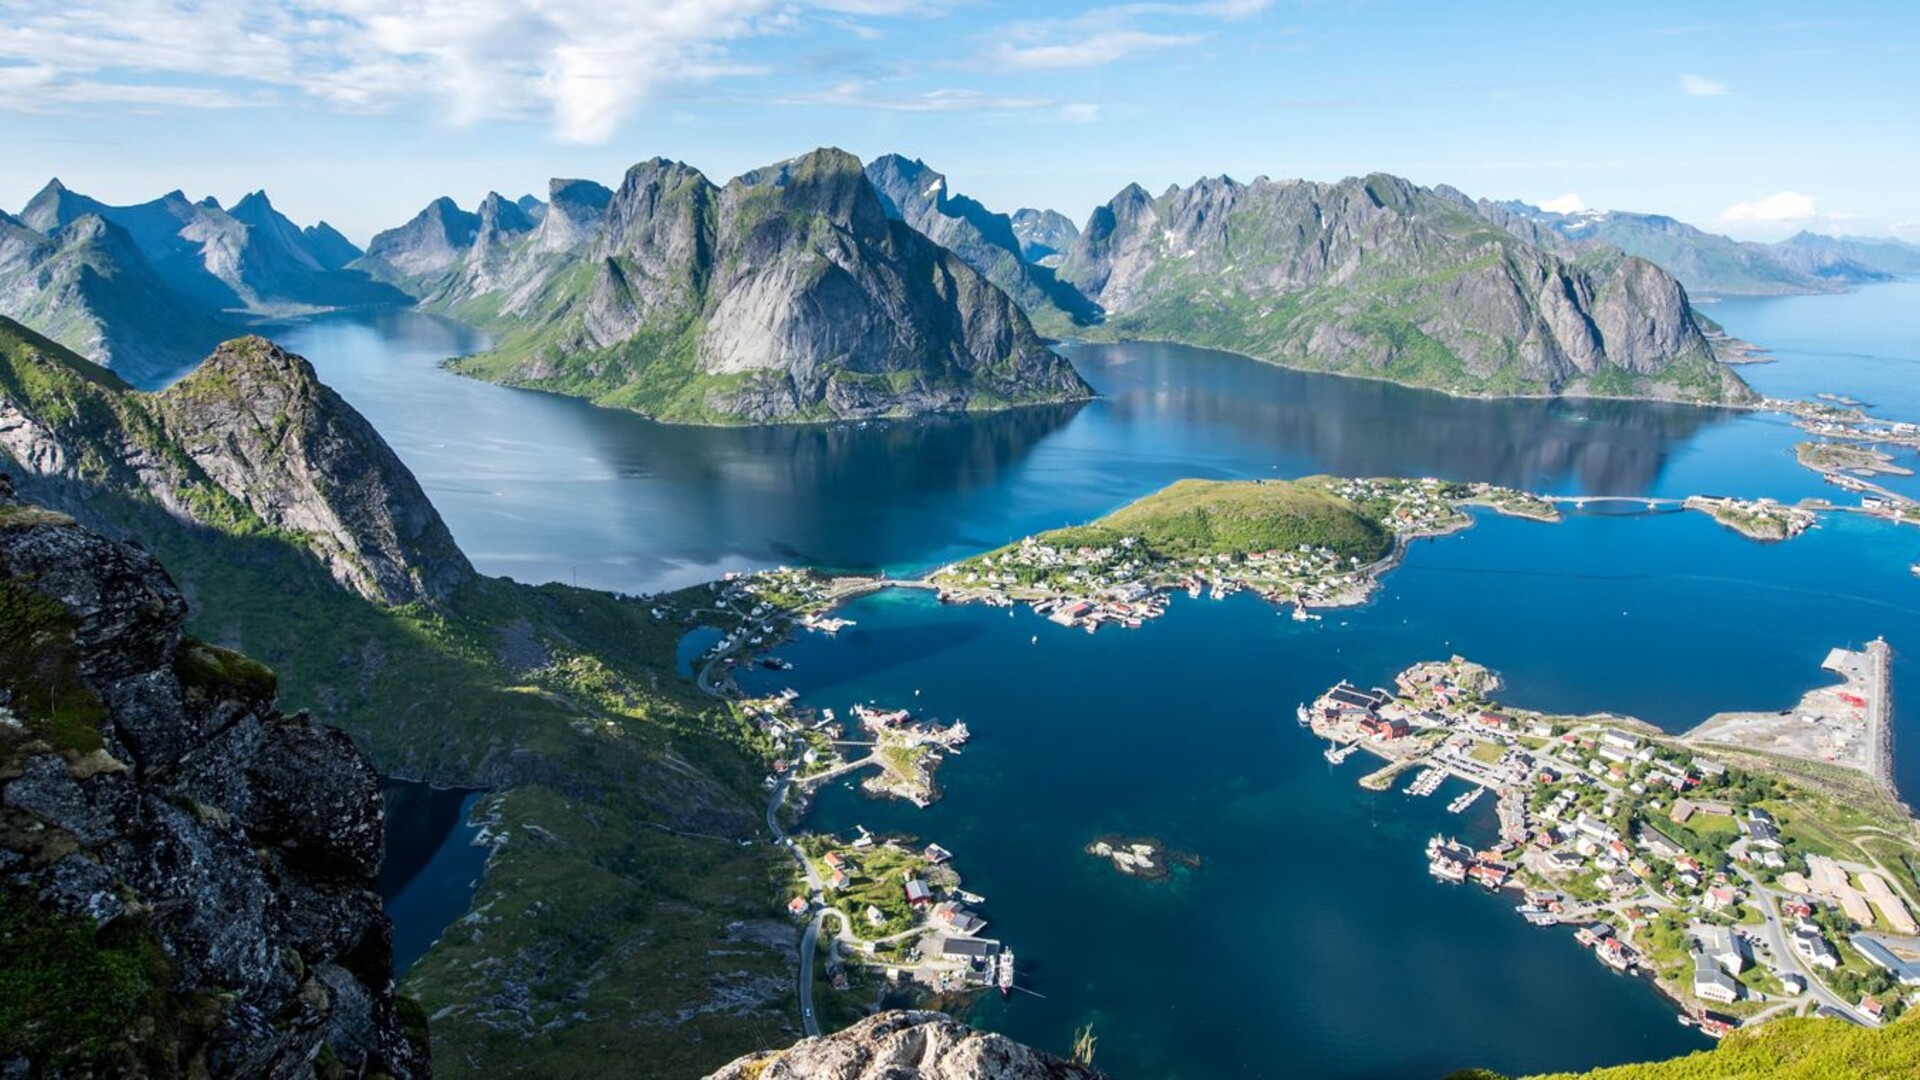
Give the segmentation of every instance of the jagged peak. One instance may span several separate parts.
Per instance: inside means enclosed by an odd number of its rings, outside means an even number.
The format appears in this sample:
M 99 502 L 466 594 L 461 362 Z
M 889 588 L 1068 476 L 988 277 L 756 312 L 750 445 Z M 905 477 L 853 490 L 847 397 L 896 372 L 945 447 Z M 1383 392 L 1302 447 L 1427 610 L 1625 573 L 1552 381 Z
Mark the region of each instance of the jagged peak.
M 553 178 L 549 184 L 548 206 L 586 209 L 597 212 L 603 211 L 613 198 L 613 190 L 593 180 L 573 178 Z
M 194 204 L 203 209 L 219 211 L 224 209 L 216 196 L 209 194 Z

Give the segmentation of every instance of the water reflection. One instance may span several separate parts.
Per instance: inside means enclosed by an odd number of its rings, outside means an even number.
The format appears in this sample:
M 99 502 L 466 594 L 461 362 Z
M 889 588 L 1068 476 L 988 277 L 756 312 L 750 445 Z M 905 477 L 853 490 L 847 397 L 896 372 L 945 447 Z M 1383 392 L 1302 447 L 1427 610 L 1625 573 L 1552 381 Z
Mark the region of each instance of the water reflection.
M 1438 475 L 1550 490 L 1629 494 L 1653 491 L 1679 451 L 1710 431 L 1753 423 L 1727 411 L 1648 403 L 1467 400 L 1380 383 L 1296 372 L 1221 353 L 1162 344 L 1078 345 L 1065 350 L 1102 397 L 1086 404 L 882 423 L 750 428 L 679 428 L 571 399 L 487 385 L 442 371 L 442 358 L 486 346 L 483 335 L 413 311 L 330 316 L 279 327 L 282 342 L 312 359 L 323 378 L 366 414 L 413 469 L 476 564 L 490 573 L 632 591 L 692 584 L 731 569 L 802 563 L 837 569 L 917 569 L 1034 531 L 1094 516 L 1182 477 L 1246 478 L 1313 474 Z M 1747 454 L 1725 454 L 1704 482 L 1739 476 L 1755 467 Z

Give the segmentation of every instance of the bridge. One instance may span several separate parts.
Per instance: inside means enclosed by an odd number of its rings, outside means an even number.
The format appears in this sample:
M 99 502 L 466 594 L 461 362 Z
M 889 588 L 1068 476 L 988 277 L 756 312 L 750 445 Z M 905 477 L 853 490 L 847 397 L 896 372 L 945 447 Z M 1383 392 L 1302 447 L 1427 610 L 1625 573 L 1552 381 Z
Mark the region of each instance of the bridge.
M 1576 511 L 1586 509 L 1589 504 L 1606 504 L 1637 505 L 1650 512 L 1685 508 L 1686 499 L 1633 496 L 1608 496 L 1604 495 L 1562 496 L 1544 495 L 1539 497 L 1542 501 L 1570 506 Z

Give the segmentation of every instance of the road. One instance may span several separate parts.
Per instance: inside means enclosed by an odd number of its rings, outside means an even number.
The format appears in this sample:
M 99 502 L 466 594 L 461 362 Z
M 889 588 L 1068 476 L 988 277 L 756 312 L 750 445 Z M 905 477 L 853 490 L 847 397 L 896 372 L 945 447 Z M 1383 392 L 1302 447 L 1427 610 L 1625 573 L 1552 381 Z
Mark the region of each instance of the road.
M 1877 1026 L 1877 1022 L 1873 1021 L 1828 989 L 1785 939 L 1775 894 L 1763 887 L 1743 869 L 1736 867 L 1736 871 L 1746 883 L 1750 892 L 1760 901 L 1766 918 L 1761 930 L 1769 948 L 1778 960 L 1806 980 L 1809 994 L 1814 1000 L 1866 1026 Z

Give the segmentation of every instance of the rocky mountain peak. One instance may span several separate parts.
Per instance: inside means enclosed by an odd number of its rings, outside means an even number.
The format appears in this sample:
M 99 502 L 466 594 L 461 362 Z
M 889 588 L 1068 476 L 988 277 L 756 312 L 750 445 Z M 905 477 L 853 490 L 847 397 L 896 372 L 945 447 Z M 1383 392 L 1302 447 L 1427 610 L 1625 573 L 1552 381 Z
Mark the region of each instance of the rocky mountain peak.
M 273 672 L 245 658 L 184 636 L 185 601 L 168 576 L 144 549 L 111 540 L 15 498 L 10 483 L 0 481 L 0 757 L 0 904 L 6 915 L 13 1014 L 30 1018 L 26 1030 L 10 1032 L 0 1069 L 11 1075 L 182 1075 L 311 1077 L 322 1055 L 354 1075 L 428 1076 L 422 1018 L 405 1019 L 392 987 L 391 928 L 372 889 L 383 852 L 379 776 L 343 733 L 276 710 Z
M 473 570 L 410 473 L 362 416 L 319 380 L 308 361 L 260 337 L 248 337 L 224 343 L 192 374 L 153 398 L 156 409 L 185 452 L 212 479 L 272 527 L 302 534 L 335 578 L 374 600 L 389 604 L 442 600 L 473 577 Z
M 708 1080 L 1099 1080 L 1101 1073 L 1030 1048 L 1000 1035 L 978 1031 L 937 1012 L 901 1010 L 879 1013 L 834 1034 L 803 1040 L 788 1049 L 745 1056 L 712 1073 Z

